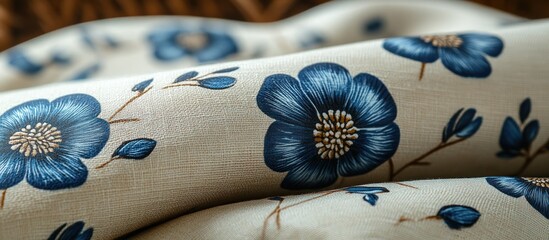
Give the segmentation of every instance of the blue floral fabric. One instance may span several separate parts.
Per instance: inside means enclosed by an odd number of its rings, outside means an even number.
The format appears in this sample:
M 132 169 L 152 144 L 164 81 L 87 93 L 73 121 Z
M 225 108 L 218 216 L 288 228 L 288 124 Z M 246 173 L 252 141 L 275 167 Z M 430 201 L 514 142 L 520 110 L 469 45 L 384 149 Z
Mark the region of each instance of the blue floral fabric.
M 207 62 L 222 59 L 239 52 L 239 48 L 235 40 L 226 32 L 216 29 L 209 28 L 195 29 L 188 28 L 181 26 L 171 26 L 154 30 L 148 35 L 148 40 L 152 47 L 154 56 L 161 61 L 170 61 L 180 59 L 184 57 L 191 57 L 200 62 Z
M 274 171 L 288 173 L 281 184 L 282 188 L 293 189 L 321 188 L 331 185 L 341 176 L 346 177 L 359 175 L 369 172 L 390 158 L 395 152 L 399 144 L 400 130 L 395 121 L 397 114 L 397 107 L 391 95 L 383 83 L 373 75 L 361 73 L 353 77 L 343 66 L 332 63 L 317 63 L 304 68 L 298 73 L 298 80 L 286 74 L 276 74 L 267 77 L 257 96 L 257 104 L 264 113 L 276 120 L 270 126 L 265 136 L 264 155 L 266 165 Z
M 524 196 L 530 205 L 546 218 L 549 219 L 549 178 L 531 178 L 509 177 L 489 177 L 485 180 L 495 188 L 503 193 L 512 197 L 517 198 Z
M 109 124 L 104 120 L 97 117 L 101 111 L 99 102 L 91 96 L 83 94 L 71 94 L 51 101 L 40 99 L 26 102 L 10 109 L 0 116 L 0 189 L 6 189 L 20 183 L 25 177 L 29 184 L 36 188 L 48 190 L 52 190 L 76 187 L 82 185 L 86 180 L 88 173 L 87 167 L 82 163 L 81 158 L 87 159 L 95 157 L 104 147 L 109 137 L 110 129 Z
M 431 63 L 441 59 L 443 65 L 452 72 L 460 76 L 465 77 L 484 78 L 489 76 L 492 71 L 490 64 L 484 55 L 496 57 L 501 54 L 504 45 L 502 40 L 498 37 L 493 35 L 476 33 L 465 33 L 467 34 L 443 35 L 432 35 L 417 37 L 399 37 L 386 39 L 383 44 L 383 48 L 392 53 L 412 60 L 424 63 Z

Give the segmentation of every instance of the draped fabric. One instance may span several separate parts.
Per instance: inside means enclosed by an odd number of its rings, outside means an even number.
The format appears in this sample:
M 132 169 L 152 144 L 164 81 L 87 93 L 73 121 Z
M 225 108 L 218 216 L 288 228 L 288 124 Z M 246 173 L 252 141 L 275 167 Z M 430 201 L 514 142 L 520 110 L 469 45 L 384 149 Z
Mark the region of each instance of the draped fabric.
M 530 21 L 463 1 L 336 1 L 279 22 L 260 24 L 187 17 L 133 17 L 92 22 L 69 27 L 23 43 L 0 54 L 0 226 L 0 239 L 112 239 L 122 237 L 141 239 L 479 239 L 546 239 L 549 234 L 549 89 L 548 47 L 549 21 Z

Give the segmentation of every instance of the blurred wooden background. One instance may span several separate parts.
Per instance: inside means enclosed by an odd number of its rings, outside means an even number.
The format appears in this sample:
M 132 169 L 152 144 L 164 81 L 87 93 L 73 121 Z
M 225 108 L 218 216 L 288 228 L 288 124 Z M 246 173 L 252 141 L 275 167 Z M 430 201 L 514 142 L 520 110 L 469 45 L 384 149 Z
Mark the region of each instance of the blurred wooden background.
M 328 0 L 0 0 L 0 51 L 21 42 L 53 30 L 66 26 L 82 22 L 106 18 L 143 15 L 188 15 L 223 18 L 256 22 L 266 22 L 273 21 L 294 15 L 315 6 L 330 1 Z M 528 18 L 544 18 L 549 17 L 549 0 L 470 0 L 475 2 Z

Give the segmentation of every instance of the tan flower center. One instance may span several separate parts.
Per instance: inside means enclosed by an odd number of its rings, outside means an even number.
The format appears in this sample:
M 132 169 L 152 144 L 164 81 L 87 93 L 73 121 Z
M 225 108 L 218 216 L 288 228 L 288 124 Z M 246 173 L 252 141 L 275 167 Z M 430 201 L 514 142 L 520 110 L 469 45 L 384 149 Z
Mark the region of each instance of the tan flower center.
M 16 132 L 10 137 L 8 142 L 11 146 L 11 150 L 18 151 L 28 157 L 32 155 L 33 157 L 40 153 L 40 154 L 44 153 L 45 154 L 54 152 L 54 149 L 59 148 L 59 143 L 62 143 L 61 133 L 56 127 L 52 127 L 52 125 L 47 123 L 37 123 L 34 128 L 30 125 L 28 125 L 20 131 Z
M 188 49 L 192 51 L 195 50 L 199 50 L 205 47 L 207 43 L 207 39 L 205 35 L 200 33 L 197 33 L 193 34 L 185 34 L 178 36 L 177 41 L 183 46 Z
M 539 187 L 549 188 L 549 178 L 535 178 L 524 177 L 523 179 Z
M 420 37 L 422 40 L 427 43 L 431 43 L 433 46 L 438 47 L 458 47 L 464 42 L 461 38 L 456 35 L 428 35 Z
M 349 151 L 353 141 L 358 138 L 358 129 L 352 125 L 354 125 L 352 118 L 352 116 L 344 111 L 336 110 L 328 110 L 328 113 L 323 113 L 319 118 L 320 122 L 315 125 L 315 130 L 313 130 L 314 139 L 318 150 L 318 154 L 321 158 L 330 160 L 339 158 Z

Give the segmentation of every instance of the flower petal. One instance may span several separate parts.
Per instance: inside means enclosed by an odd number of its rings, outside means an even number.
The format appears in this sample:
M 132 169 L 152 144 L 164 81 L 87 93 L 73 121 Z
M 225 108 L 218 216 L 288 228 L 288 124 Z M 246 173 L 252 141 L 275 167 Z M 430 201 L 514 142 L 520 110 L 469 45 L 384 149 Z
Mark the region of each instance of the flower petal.
M 86 167 L 79 158 L 73 156 L 62 154 L 58 154 L 58 156 L 54 159 L 48 156 L 43 158 L 28 158 L 26 176 L 27 182 L 35 188 L 47 190 L 54 190 L 77 187 L 83 184 L 87 180 L 88 171 Z
M 320 161 L 320 158 L 317 153 L 313 136 L 313 129 L 306 128 L 280 121 L 275 121 L 270 126 L 266 133 L 264 145 L 264 159 L 267 166 L 271 169 L 278 172 L 283 172 L 288 171 L 306 162 Z
M 471 123 L 476 113 L 476 109 L 472 108 L 469 108 L 462 114 L 457 123 L 454 129 L 454 132 L 456 132 L 460 131 Z
M 50 111 L 50 104 L 48 100 L 42 99 L 38 99 L 23 103 L 12 108 L 3 113 L 0 117 L 0 138 L 4 139 L 8 139 L 14 132 L 18 131 L 23 128 L 29 124 L 34 124 L 40 122 L 49 120 L 47 115 Z
M 517 198 L 522 196 L 526 194 L 529 187 L 528 183 L 521 179 L 516 177 L 487 177 L 486 180 L 488 183 L 503 193 L 510 196 Z
M 526 200 L 530 203 L 530 205 L 543 215 L 545 218 L 549 219 L 549 188 L 545 187 L 541 187 L 535 186 L 530 189 L 525 195 Z
M 394 123 L 389 124 L 389 125 L 377 128 L 361 129 L 358 133 L 359 137 L 353 143 L 349 152 L 345 153 L 340 159 L 338 163 L 338 174 L 346 177 L 360 175 L 368 172 L 374 169 L 392 157 L 398 147 L 400 139 L 400 134 L 399 127 Z
M 64 229 L 66 227 L 67 223 L 64 223 L 55 230 L 50 235 L 47 240 L 56 240 L 57 238 L 57 237 L 63 228 Z
M 90 240 L 92 238 L 94 229 L 92 228 L 90 228 L 86 230 L 80 234 L 76 240 Z
M 360 128 L 379 127 L 387 125 L 391 123 L 396 119 L 397 113 L 397 108 L 393 98 L 384 84 L 379 79 L 372 75 L 365 73 L 359 73 L 353 80 L 346 102 L 346 110 L 352 114 L 355 126 Z
M 56 123 L 55 126 L 60 129 L 65 125 L 71 125 L 76 122 L 79 122 L 91 119 L 97 117 L 101 111 L 101 107 L 99 102 L 93 97 L 89 95 L 85 94 L 71 94 L 56 99 L 51 102 L 51 111 L 50 116 L 53 118 L 51 123 Z
M 465 77 L 470 77 L 483 78 L 489 76 L 491 73 L 491 68 L 490 64 L 486 59 L 481 53 L 472 51 L 462 47 L 463 48 L 440 48 L 440 57 L 442 62 L 444 66 L 454 73 L 460 76 Z
M 95 118 L 90 120 L 73 123 L 73 125 L 63 128 L 62 133 L 63 142 L 60 145 L 60 150 L 65 153 L 76 156 L 82 157 L 88 159 L 97 156 L 106 144 L 110 134 L 110 124 L 103 119 Z
M 178 59 L 183 57 L 189 54 L 185 49 L 177 45 L 170 42 L 164 42 L 160 43 L 157 43 L 155 47 L 154 48 L 153 54 L 158 60 L 165 61 L 169 61 Z
M 309 98 L 320 113 L 326 112 L 329 110 L 345 110 L 339 108 L 342 108 L 346 100 L 346 96 L 352 84 L 352 78 L 347 69 L 340 65 L 332 63 L 318 63 L 306 67 L 301 70 L 298 75 L 299 83 L 302 90 L 308 98 Z
M 390 38 L 385 40 L 383 44 L 383 48 L 390 52 L 399 56 L 405 57 L 413 60 L 425 63 L 430 63 L 436 61 L 439 57 L 438 48 L 429 43 L 427 43 L 418 37 L 397 37 L 395 38 Z
M 520 129 L 516 122 L 510 117 L 507 117 L 504 122 L 500 135 L 499 143 L 500 147 L 504 150 L 520 150 L 522 146 L 522 134 Z
M 480 51 L 490 56 L 495 57 L 499 56 L 503 49 L 503 45 L 504 45 L 502 40 L 496 36 L 485 34 L 470 33 L 468 34 L 463 34 L 457 35 L 463 40 L 462 47 L 476 51 Z
M 281 187 L 287 189 L 314 189 L 323 188 L 329 186 L 335 182 L 338 178 L 336 168 L 336 162 L 328 160 L 322 160 L 319 158 L 315 158 L 304 162 L 296 166 L 290 170 L 286 176 L 281 184 Z
M 27 56 L 24 52 L 19 49 L 15 48 L 7 53 L 8 60 L 8 64 L 22 72 L 27 74 L 32 75 L 39 73 L 43 69 L 43 65 L 35 62 Z
M 21 153 L 14 151 L 13 152 L 10 148 L 9 152 L 0 152 L 0 189 L 7 189 L 19 183 L 24 179 L 25 173 L 26 160 Z
M 297 80 L 290 76 L 282 74 L 274 74 L 276 75 L 271 75 L 266 78 L 256 98 L 258 107 L 268 116 L 274 119 L 301 126 L 313 128 L 317 121 L 316 111 L 310 102 L 301 90 Z

